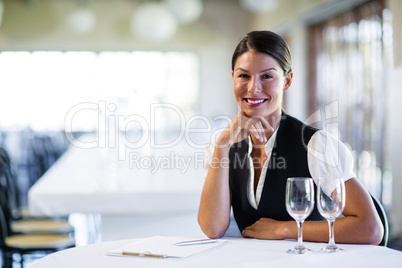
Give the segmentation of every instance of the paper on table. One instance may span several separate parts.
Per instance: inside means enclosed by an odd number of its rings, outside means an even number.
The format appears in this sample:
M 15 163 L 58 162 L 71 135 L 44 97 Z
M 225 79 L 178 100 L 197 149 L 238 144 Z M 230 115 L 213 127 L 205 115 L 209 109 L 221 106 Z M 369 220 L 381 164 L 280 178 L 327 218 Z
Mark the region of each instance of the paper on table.
M 218 247 L 227 242 L 228 241 L 219 239 L 216 243 L 201 244 L 186 246 L 175 246 L 176 243 L 185 241 L 192 240 L 200 239 L 200 237 L 177 237 L 157 236 L 153 236 L 153 237 L 141 239 L 130 243 L 126 245 L 105 253 L 106 255 L 119 256 L 124 256 L 129 255 L 154 257 L 169 258 L 186 258 Z

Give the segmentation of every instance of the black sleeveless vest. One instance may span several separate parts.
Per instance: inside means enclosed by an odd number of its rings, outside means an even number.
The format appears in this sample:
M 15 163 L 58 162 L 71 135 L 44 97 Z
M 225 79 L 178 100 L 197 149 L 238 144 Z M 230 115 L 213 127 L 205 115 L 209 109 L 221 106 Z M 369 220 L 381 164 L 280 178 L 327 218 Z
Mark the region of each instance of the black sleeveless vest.
M 233 213 L 238 226 L 241 232 L 246 227 L 251 225 L 261 218 L 265 217 L 283 221 L 293 220 L 286 210 L 285 201 L 285 191 L 287 178 L 292 177 L 311 177 L 308 167 L 307 152 L 307 145 L 312 136 L 317 130 L 304 124 L 299 120 L 282 112 L 282 117 L 270 159 L 259 205 L 256 211 L 250 204 L 247 197 L 247 185 L 250 172 L 249 168 L 248 149 L 247 139 L 232 145 L 229 154 L 230 163 L 229 176 L 229 183 L 232 194 L 232 203 Z M 319 213 L 315 205 L 314 211 L 306 220 L 321 220 L 325 219 Z M 317 188 L 314 184 L 315 194 Z

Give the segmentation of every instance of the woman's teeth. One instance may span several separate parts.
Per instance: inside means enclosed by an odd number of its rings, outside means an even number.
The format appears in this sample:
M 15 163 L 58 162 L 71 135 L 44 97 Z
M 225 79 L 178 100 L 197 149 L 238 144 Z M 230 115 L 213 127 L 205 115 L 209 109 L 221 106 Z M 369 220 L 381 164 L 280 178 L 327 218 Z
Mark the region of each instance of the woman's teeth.
M 258 100 L 254 100 L 246 99 L 248 103 L 255 104 L 261 103 L 265 100 L 264 99 Z

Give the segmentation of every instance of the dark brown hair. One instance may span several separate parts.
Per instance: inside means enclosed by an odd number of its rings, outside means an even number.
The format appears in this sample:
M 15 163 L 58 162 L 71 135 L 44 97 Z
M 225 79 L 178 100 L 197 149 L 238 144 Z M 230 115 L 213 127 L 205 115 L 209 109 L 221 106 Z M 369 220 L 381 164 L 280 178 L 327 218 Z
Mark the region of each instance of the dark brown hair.
M 234 67 L 237 59 L 240 56 L 244 53 L 249 51 L 253 51 L 267 54 L 275 59 L 279 64 L 283 70 L 285 77 L 292 69 L 292 62 L 290 50 L 287 43 L 282 37 L 275 33 L 270 31 L 253 31 L 249 33 L 243 38 L 237 46 L 233 54 L 232 59 L 232 71 L 234 71 Z

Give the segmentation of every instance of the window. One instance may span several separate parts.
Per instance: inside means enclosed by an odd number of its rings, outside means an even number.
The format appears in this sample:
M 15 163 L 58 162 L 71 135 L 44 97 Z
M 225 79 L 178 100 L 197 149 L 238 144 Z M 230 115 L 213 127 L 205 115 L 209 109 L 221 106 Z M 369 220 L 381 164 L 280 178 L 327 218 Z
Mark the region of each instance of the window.
M 392 33 L 390 11 L 384 8 L 384 1 L 371 1 L 351 11 L 310 27 L 310 56 L 313 61 L 310 67 L 310 115 L 320 109 L 333 107 L 338 116 L 338 123 L 341 139 L 349 145 L 355 155 L 355 165 L 357 177 L 373 195 L 382 198 L 383 204 L 390 204 L 391 198 L 388 185 L 390 185 L 385 156 L 385 142 L 386 108 L 385 99 L 387 92 L 387 69 L 391 64 L 391 55 Z
M 70 127 L 74 131 L 97 131 L 98 118 L 103 106 L 114 105 L 112 110 L 121 115 L 141 115 L 146 120 L 150 120 L 150 104 L 161 103 L 168 103 L 178 109 L 185 115 L 190 115 L 198 112 L 199 76 L 199 59 L 194 53 L 186 52 L 73 52 L 47 51 L 36 51 L 34 52 L 0 52 L 0 86 L 2 94 L 0 101 L 0 129 L 7 130 L 12 129 L 31 128 L 35 131 L 59 131 L 65 128 L 65 120 L 73 108 L 80 104 L 85 108 L 85 104 L 90 104 L 98 110 L 88 109 L 75 115 Z

